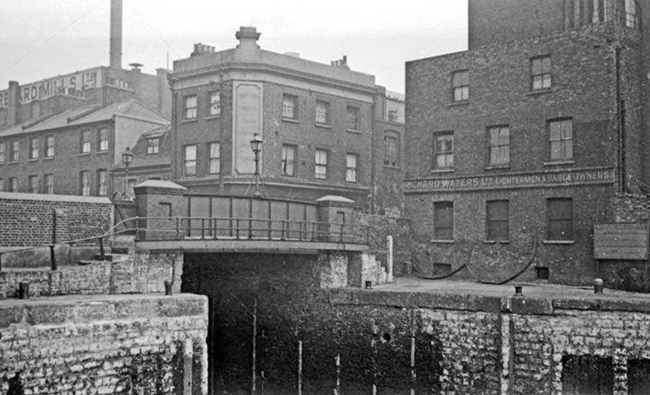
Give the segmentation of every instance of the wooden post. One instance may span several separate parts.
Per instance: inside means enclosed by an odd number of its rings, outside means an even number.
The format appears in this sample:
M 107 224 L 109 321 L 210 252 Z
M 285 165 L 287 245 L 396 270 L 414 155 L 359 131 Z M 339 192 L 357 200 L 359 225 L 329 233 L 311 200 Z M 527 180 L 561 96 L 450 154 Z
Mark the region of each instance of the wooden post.
M 55 257 L 55 245 L 50 245 L 50 251 L 51 265 L 51 269 L 52 271 L 56 271 L 57 269 L 57 265 Z
M 412 308 L 410 311 L 411 341 L 410 358 L 411 380 L 411 387 L 410 394 L 415 395 L 416 374 L 415 357 L 415 345 L 416 347 L 415 338 L 415 332 L 416 334 L 415 325 L 415 312 Z
M 100 257 L 101 261 L 104 261 L 105 259 L 105 252 L 103 242 L 103 238 L 100 237 L 99 239 L 100 253 Z
M 192 378 L 193 356 L 193 344 L 192 339 L 186 339 L 184 343 L 183 352 L 183 395 L 192 395 Z
M 340 353 L 338 353 L 335 358 L 336 370 L 336 387 L 334 391 L 334 395 L 340 395 L 341 391 L 341 382 L 340 380 L 341 374 Z
M 303 344 L 301 340 L 299 340 L 298 343 L 298 395 L 302 395 L 302 368 L 303 370 L 302 361 L 302 356 L 303 350 L 302 348 Z
M 253 320 L 252 349 L 252 379 L 251 394 L 256 395 L 256 347 L 257 325 L 257 296 L 256 294 L 254 299 L 253 314 Z

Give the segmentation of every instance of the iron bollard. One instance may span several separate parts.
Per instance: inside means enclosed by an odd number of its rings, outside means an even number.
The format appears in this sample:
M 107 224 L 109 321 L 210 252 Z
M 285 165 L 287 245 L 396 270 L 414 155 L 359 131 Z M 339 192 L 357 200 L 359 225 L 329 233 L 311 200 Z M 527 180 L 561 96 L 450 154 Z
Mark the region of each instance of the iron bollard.
M 602 279 L 598 278 L 597 277 L 594 281 L 594 293 L 597 294 L 602 294 L 603 292 L 603 285 L 604 283 Z
M 515 296 L 523 296 L 523 291 L 522 293 L 523 287 L 524 286 L 519 285 L 515 285 Z
M 165 280 L 164 283 L 165 291 L 165 295 L 170 296 L 172 295 L 172 290 L 173 282 L 171 281 Z

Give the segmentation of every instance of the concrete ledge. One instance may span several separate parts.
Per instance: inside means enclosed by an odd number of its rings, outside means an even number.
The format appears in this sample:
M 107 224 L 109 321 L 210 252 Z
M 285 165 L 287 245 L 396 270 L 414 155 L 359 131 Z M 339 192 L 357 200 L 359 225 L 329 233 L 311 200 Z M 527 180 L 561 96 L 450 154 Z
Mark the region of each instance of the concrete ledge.
M 335 305 L 359 305 L 424 308 L 447 310 L 470 311 L 494 313 L 510 313 L 524 315 L 553 315 L 563 310 L 606 311 L 618 312 L 622 311 L 633 312 L 650 313 L 650 303 L 647 297 L 641 296 L 637 298 L 614 299 L 599 295 L 593 299 L 581 298 L 559 298 L 498 296 L 489 294 L 485 295 L 437 292 L 423 292 L 393 291 L 387 286 L 381 289 L 367 289 L 349 288 L 333 289 L 329 291 L 329 301 Z
M 19 200 L 38 201 L 61 202 L 87 203 L 112 205 L 111 200 L 107 197 L 77 196 L 75 195 L 59 195 L 37 194 L 16 193 L 8 192 L 0 192 L 0 200 Z
M 61 324 L 67 322 L 81 323 L 85 322 L 153 318 L 196 316 L 206 317 L 208 313 L 208 304 L 206 296 L 191 294 L 180 294 L 171 296 L 157 295 L 106 295 L 53 297 L 24 300 L 5 300 L 0 307 L 0 328 L 6 328 L 12 325 L 46 325 Z

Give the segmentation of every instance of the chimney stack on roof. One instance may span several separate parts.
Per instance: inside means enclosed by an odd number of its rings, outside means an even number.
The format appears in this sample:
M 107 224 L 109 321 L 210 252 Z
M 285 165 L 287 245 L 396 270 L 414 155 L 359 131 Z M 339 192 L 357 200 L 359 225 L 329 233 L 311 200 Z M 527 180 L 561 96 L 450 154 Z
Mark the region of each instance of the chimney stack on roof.
M 110 25 L 110 54 L 109 68 L 121 69 L 122 55 L 122 20 L 123 4 L 122 0 L 111 0 Z
M 242 26 L 239 31 L 236 32 L 236 37 L 240 42 L 237 48 L 244 50 L 255 49 L 255 50 L 260 48 L 257 44 L 257 41 L 261 35 L 261 33 L 257 32 L 256 27 L 248 27 Z
M 348 70 L 350 70 L 350 68 L 347 63 L 347 55 L 343 55 L 342 59 L 338 60 L 335 60 L 331 62 L 331 66 L 340 68 Z
M 207 45 L 200 43 L 195 43 L 193 53 L 192 51 L 191 56 L 195 56 L 204 54 L 213 53 L 215 52 L 215 47 L 213 46 Z

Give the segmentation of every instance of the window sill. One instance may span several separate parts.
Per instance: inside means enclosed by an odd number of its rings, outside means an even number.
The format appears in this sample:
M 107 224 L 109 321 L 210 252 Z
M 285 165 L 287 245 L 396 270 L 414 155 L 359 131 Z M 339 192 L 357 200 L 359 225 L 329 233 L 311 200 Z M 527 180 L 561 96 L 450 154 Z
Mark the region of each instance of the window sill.
M 454 244 L 454 241 L 452 240 L 441 240 L 434 239 L 430 240 L 431 243 L 442 244 Z
M 557 166 L 570 165 L 574 165 L 576 161 L 570 160 L 567 161 L 560 161 L 544 162 L 543 165 L 546 166 Z
M 459 101 L 453 102 L 447 105 L 447 107 L 454 107 L 467 106 L 471 103 L 470 102 L 469 100 L 461 100 L 463 101 Z
M 296 119 L 288 118 L 284 118 L 284 117 L 281 119 L 283 122 L 292 123 L 298 124 L 300 122 Z
M 331 125 L 325 124 L 323 124 L 315 123 L 315 126 L 319 128 L 328 129 L 332 129 Z
M 509 170 L 511 166 L 507 165 L 495 165 L 493 166 L 489 166 L 485 167 L 485 170 Z
M 455 172 L 455 169 L 451 168 L 453 169 L 437 169 L 431 170 L 431 174 L 432 173 L 438 174 L 451 173 Z
M 546 245 L 572 245 L 576 242 L 572 240 L 545 240 L 541 242 Z
M 483 240 L 482 242 L 485 244 L 510 244 L 510 240 Z
M 384 164 L 385 169 L 386 168 L 393 169 L 399 169 L 402 167 L 398 165 L 388 165 Z
M 184 119 L 180 120 L 180 123 L 183 124 L 188 123 L 197 122 L 197 118 L 194 118 L 190 119 Z
M 346 129 L 346 132 L 351 133 L 358 134 L 362 134 L 362 131 L 354 129 Z
M 528 96 L 536 96 L 540 95 L 553 93 L 553 88 L 547 88 L 543 89 L 533 90 L 525 94 Z
M 89 152 L 85 153 L 81 153 L 77 155 L 79 156 L 89 156 L 92 154 Z
M 220 115 L 209 115 L 211 116 L 207 116 L 206 115 L 205 120 L 211 120 L 220 119 Z
M 103 150 L 105 151 L 98 151 L 97 150 L 96 155 L 102 155 L 109 154 L 109 151 L 107 150 Z
M 44 157 L 43 160 L 50 160 L 54 159 L 54 156 L 49 156 L 51 157 Z

